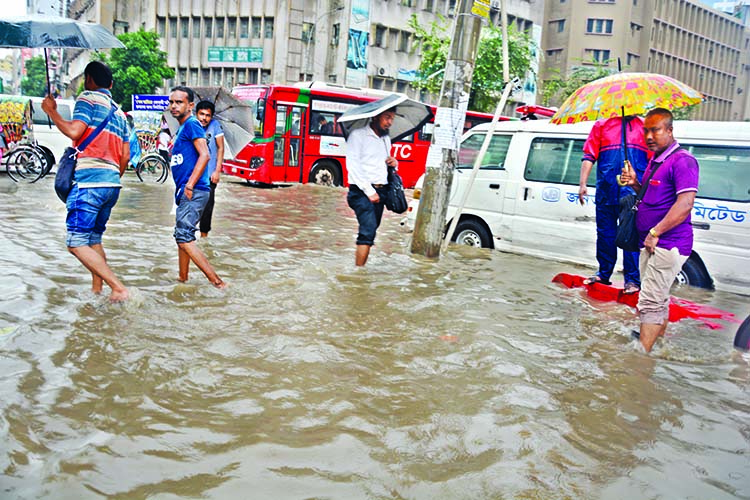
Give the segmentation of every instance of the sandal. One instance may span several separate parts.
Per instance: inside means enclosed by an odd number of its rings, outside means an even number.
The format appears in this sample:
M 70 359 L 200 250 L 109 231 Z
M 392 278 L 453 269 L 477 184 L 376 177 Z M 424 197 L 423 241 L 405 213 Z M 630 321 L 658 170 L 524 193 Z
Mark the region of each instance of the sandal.
M 640 286 L 633 282 L 626 282 L 623 289 L 623 294 L 626 294 L 625 295 L 638 293 L 640 290 Z
M 606 285 L 611 285 L 611 283 L 612 282 L 603 280 L 600 276 L 596 275 L 590 277 L 583 280 L 583 284 L 586 285 L 592 285 L 596 283 L 600 283 Z

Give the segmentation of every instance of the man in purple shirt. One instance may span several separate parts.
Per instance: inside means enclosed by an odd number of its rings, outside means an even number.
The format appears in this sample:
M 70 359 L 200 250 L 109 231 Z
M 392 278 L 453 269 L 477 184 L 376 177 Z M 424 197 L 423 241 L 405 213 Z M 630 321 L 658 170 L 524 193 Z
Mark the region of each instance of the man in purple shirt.
M 670 111 L 662 108 L 654 108 L 646 116 L 644 127 L 646 145 L 654 154 L 643 176 L 644 182 L 649 182 L 636 216 L 636 226 L 639 234 L 641 250 L 640 256 L 641 288 L 638 304 L 640 320 L 640 341 L 646 351 L 650 352 L 657 338 L 664 335 L 668 322 L 670 289 L 682 266 L 691 254 L 693 242 L 693 233 L 690 216 L 698 189 L 699 169 L 696 159 L 688 152 L 680 147 L 673 137 L 673 117 Z M 620 179 L 638 192 L 644 187 L 624 168 Z

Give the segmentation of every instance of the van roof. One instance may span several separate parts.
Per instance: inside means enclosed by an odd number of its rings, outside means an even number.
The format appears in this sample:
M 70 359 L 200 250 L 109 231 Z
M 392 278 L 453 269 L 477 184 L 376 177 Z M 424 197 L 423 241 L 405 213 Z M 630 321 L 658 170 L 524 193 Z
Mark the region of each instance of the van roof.
M 711 140 L 736 142 L 741 141 L 750 142 L 750 122 L 727 122 L 705 121 L 678 120 L 674 121 L 674 135 L 677 140 Z M 563 124 L 559 125 L 553 124 L 547 120 L 529 120 L 527 121 L 510 121 L 498 122 L 496 126 L 496 132 L 521 132 L 584 135 L 588 135 L 594 122 L 582 122 L 574 124 Z M 488 130 L 490 126 L 489 122 L 472 128 L 469 132 L 474 131 Z

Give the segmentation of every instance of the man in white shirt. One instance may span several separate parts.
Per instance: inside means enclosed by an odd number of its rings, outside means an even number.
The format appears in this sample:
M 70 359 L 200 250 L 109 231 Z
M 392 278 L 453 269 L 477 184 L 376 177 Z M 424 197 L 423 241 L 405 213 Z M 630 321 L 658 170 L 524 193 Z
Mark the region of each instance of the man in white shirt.
M 372 118 L 367 126 L 353 130 L 347 140 L 346 164 L 348 173 L 349 192 L 347 198 L 348 204 L 355 212 L 359 225 L 359 229 L 356 244 L 355 264 L 360 267 L 365 265 L 381 221 L 387 189 L 387 166 L 397 168 L 398 161 L 390 155 L 391 143 L 388 133 L 395 115 L 394 110 L 388 110 Z

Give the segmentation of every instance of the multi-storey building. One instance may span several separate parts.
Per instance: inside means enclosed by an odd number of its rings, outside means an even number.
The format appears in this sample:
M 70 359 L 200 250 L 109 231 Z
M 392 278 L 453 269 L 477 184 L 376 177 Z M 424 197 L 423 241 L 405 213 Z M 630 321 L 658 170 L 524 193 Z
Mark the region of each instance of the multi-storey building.
M 741 58 L 745 47 L 745 30 L 741 20 L 691 0 L 548 0 L 545 9 L 545 29 L 542 42 L 545 58 L 541 79 L 551 78 L 558 72 L 564 76 L 574 66 L 604 62 L 616 68 L 618 58 L 624 70 L 665 74 L 687 83 L 704 94 L 707 101 L 700 106 L 695 118 L 715 120 L 741 120 L 747 117 L 742 101 L 738 97 L 738 88 L 744 88 L 746 79 L 742 74 Z
M 408 21 L 414 15 L 424 27 L 443 16 L 451 23 L 457 7 L 457 0 L 144 0 L 71 0 L 69 11 L 72 17 L 98 22 L 118 33 L 139 28 L 156 31 L 176 75 L 165 87 L 177 84 L 231 86 L 244 83 L 288 83 L 303 80 L 315 80 L 354 86 L 365 86 L 414 94 L 418 92 L 408 85 L 415 77 L 420 59 Z M 509 22 L 541 39 L 542 0 L 508 0 Z M 73 78 L 84 69 L 74 61 L 70 67 Z M 533 100 L 536 81 L 526 84 Z M 496 9 L 491 20 L 499 21 Z

